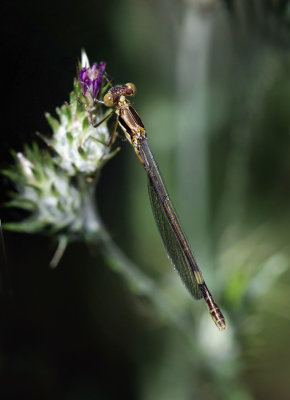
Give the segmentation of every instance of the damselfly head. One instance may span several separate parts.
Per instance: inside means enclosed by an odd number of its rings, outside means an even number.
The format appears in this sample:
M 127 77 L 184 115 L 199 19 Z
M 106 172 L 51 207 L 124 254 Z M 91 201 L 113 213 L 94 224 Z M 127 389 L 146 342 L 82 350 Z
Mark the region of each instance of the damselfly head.
M 126 83 L 125 85 L 112 87 L 106 94 L 103 99 L 104 103 L 107 107 L 113 107 L 117 105 L 119 100 L 122 96 L 134 96 L 136 92 L 136 86 L 132 83 Z

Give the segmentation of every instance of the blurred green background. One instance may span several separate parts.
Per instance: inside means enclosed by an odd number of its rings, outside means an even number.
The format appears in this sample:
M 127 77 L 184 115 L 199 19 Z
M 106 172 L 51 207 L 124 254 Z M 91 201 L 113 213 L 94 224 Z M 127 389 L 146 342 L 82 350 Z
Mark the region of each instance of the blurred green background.
M 2 97 L 1 168 L 13 162 L 8 150 L 21 151 L 24 142 L 35 140 L 35 131 L 50 134 L 44 115 L 45 110 L 51 113 L 68 98 L 81 48 L 85 48 L 91 61 L 106 60 L 108 72 L 115 83 L 135 82 L 138 92 L 133 101 L 147 128 L 150 143 L 209 287 L 225 313 L 228 325 L 227 332 L 217 332 L 202 302 L 194 302 L 186 292 L 167 259 L 152 216 L 146 186 L 146 176 L 130 146 L 124 142 L 120 153 L 103 168 L 96 196 L 100 214 L 114 241 L 131 262 L 154 282 L 162 295 L 158 306 L 159 293 L 152 293 L 152 300 L 132 293 L 122 276 L 110 269 L 97 247 L 89 250 L 82 242 L 70 245 L 58 268 L 52 271 L 48 265 L 56 245 L 47 237 L 4 232 L 5 251 L 1 244 L 0 397 L 4 399 L 32 398 L 51 399 L 235 399 L 289 399 L 290 384 L 290 272 L 289 268 L 290 214 L 290 65 L 289 46 L 290 1 L 191 0 L 55 1 L 2 1 Z M 1 222 L 21 219 L 24 215 L 20 211 L 1 208 Z M 12 184 L 1 176 L 1 203 L 7 200 Z

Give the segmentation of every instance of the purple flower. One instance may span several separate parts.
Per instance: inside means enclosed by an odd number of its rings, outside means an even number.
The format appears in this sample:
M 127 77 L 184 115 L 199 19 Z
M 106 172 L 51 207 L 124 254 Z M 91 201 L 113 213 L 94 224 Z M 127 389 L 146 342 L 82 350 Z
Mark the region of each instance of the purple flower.
M 82 86 L 83 90 L 83 94 L 85 97 L 87 90 L 88 90 L 93 99 L 97 98 L 98 95 L 100 90 L 103 76 L 106 67 L 106 63 L 104 62 L 100 62 L 99 64 L 95 63 L 90 67 L 83 67 L 80 71 L 79 76 L 79 80 Z

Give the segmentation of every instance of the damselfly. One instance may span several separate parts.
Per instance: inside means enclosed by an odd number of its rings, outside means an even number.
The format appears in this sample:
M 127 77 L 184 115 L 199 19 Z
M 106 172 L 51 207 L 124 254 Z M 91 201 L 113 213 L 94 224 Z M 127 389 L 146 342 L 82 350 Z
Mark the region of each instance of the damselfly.
M 124 84 L 126 85 L 112 87 L 105 95 L 102 102 L 105 106 L 114 108 L 111 112 L 95 126 L 99 125 L 115 113 L 117 116 L 117 123 L 122 129 L 127 139 L 133 147 L 148 176 L 148 190 L 154 216 L 161 236 L 168 255 L 179 274 L 186 287 L 195 299 L 199 299 L 204 298 L 212 318 L 219 329 L 222 330 L 226 328 L 225 320 L 222 313 L 213 298 L 207 287 L 194 255 L 191 250 L 176 214 L 174 207 L 170 199 L 158 167 L 148 144 L 146 132 L 142 121 L 139 115 L 131 105 L 127 97 L 132 96 L 136 93 L 135 85 L 131 83 Z M 110 141 L 110 145 L 114 142 L 116 135 L 116 130 L 115 128 Z

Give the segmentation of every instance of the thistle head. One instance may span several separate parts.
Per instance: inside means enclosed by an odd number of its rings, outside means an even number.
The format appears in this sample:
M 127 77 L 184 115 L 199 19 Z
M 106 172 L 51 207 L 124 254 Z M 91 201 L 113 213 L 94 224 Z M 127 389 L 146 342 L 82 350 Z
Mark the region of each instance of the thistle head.
M 52 133 L 49 137 L 38 134 L 48 146 L 46 151 L 42 151 L 37 144 L 26 146 L 23 152 L 13 153 L 15 162 L 12 167 L 1 172 L 15 183 L 15 190 L 6 206 L 26 209 L 29 213 L 29 217 L 19 222 L 6 224 L 4 228 L 12 230 L 33 233 L 40 232 L 56 237 L 59 242 L 59 247 L 52 261 L 52 266 L 56 265 L 60 258 L 60 249 L 64 249 L 66 243 L 77 238 L 87 238 L 99 234 L 100 228 L 99 216 L 93 206 L 94 196 L 94 188 L 101 168 L 116 152 L 106 145 L 110 137 L 110 133 L 105 123 L 97 127 L 92 126 L 92 116 L 101 120 L 103 116 L 102 107 L 94 107 L 95 100 L 101 91 L 106 62 L 94 63 L 90 68 L 86 53 L 82 53 L 82 63 L 69 100 L 56 110 L 56 117 L 46 114 L 47 119 L 52 129 Z M 80 100 L 82 94 L 84 101 Z

